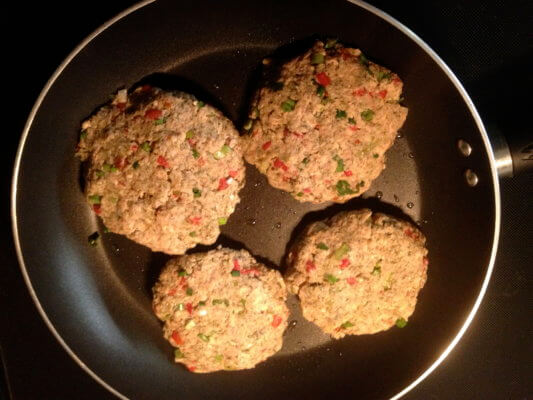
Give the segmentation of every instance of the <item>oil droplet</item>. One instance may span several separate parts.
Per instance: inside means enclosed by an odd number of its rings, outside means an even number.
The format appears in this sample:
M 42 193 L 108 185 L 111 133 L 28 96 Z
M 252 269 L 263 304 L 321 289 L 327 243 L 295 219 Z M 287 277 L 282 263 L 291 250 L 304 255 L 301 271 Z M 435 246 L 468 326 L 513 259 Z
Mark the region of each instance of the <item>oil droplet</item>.
M 275 228 L 280 229 L 281 227 L 281 222 L 277 222 L 279 223 L 276 223 Z
M 408 202 L 407 205 L 408 208 L 410 209 L 414 207 L 414 203 L 412 202 Z
M 399 202 L 400 200 L 398 196 L 394 194 L 394 197 L 393 195 L 395 202 Z
M 257 219 L 251 218 L 246 221 L 248 225 L 252 225 L 251 226 L 255 225 L 257 221 L 255 220 Z
M 261 186 L 261 182 L 260 181 L 256 181 L 255 183 L 254 181 L 254 187 L 258 187 Z
M 302 346 L 301 349 L 303 351 L 307 350 L 306 349 L 306 346 Z
M 401 139 L 403 137 L 403 133 L 398 133 L 396 137 L 399 139 Z
M 375 195 L 377 199 L 381 199 L 383 195 L 384 194 L 380 191 L 377 191 Z
M 297 323 L 297 320 L 293 320 L 289 322 L 289 328 L 293 328 L 296 327 Z
M 343 357 L 342 356 L 342 352 L 339 352 L 339 356 Z
M 327 347 L 326 350 L 327 352 L 331 351 L 331 348 Z
M 408 154 L 409 158 L 413 159 L 414 158 L 414 154 L 411 152 Z

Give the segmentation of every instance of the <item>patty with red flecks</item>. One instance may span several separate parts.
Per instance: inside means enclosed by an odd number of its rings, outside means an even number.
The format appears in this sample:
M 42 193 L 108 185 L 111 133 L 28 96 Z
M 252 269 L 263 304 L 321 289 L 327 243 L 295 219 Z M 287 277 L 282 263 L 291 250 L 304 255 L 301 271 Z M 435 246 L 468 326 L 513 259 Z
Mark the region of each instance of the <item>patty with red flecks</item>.
M 154 288 L 153 308 L 157 317 L 164 322 L 163 332 L 165 337 L 174 348 L 174 358 L 176 362 L 184 364 L 190 371 L 199 373 L 226 370 L 249 369 L 271 356 L 281 348 L 283 333 L 287 326 L 289 311 L 285 303 L 287 293 L 285 284 L 280 273 L 270 269 L 259 263 L 245 250 L 236 251 L 220 247 L 206 253 L 197 253 L 174 258 L 168 262 Z
M 330 201 L 342 203 L 363 193 L 385 167 L 385 153 L 392 145 L 398 130 L 403 124 L 407 115 L 407 108 L 399 105 L 403 84 L 396 74 L 385 68 L 367 60 L 360 50 L 345 47 L 332 40 L 325 42 L 317 41 L 312 49 L 282 66 L 278 80 L 260 89 L 252 103 L 249 120 L 244 127 L 247 132 L 245 148 L 245 158 L 267 177 L 272 186 L 287 191 L 298 200 L 318 203 Z
M 419 293 L 425 284 L 428 264 L 427 251 L 423 234 L 413 225 L 384 214 L 373 214 L 368 208 L 356 211 L 343 212 L 328 220 L 314 223 L 307 228 L 290 251 L 288 258 L 289 267 L 286 277 L 287 289 L 299 296 L 304 317 L 313 322 L 325 332 L 336 338 L 352 335 L 370 334 L 389 329 L 393 326 L 404 327 L 414 311 Z
M 83 123 L 77 154 L 80 159 L 89 163 L 86 178 L 86 197 L 92 209 L 103 221 L 110 231 L 121 234 L 154 250 L 180 255 L 197 244 L 213 244 L 220 233 L 220 226 L 225 224 L 239 201 L 238 191 L 244 186 L 245 175 L 240 138 L 232 123 L 221 112 L 190 95 L 180 92 L 168 92 L 144 85 L 128 94 L 126 90 L 120 90 L 111 103 L 104 106 Z

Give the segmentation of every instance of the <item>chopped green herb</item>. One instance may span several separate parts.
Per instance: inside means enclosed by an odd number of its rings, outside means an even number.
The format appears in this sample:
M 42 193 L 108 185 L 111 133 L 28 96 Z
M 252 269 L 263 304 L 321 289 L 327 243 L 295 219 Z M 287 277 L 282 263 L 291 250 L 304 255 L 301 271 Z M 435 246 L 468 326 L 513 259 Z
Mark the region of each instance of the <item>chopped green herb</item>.
M 372 120 L 375 114 L 373 110 L 368 109 L 364 111 L 360 114 L 363 120 L 368 122 Z
M 378 158 L 379 156 L 379 154 L 378 153 L 374 153 L 373 156 L 373 158 Z
M 329 250 L 329 248 L 325 243 L 321 242 L 316 245 L 316 246 L 318 249 L 325 250 Z
M 336 39 L 331 38 L 327 40 L 325 45 L 324 48 L 327 49 L 333 48 L 336 44 L 338 40 Z
M 179 303 L 177 306 L 177 310 L 181 311 L 185 310 L 183 309 L 185 308 L 183 303 Z
M 102 165 L 102 170 L 105 172 L 111 172 L 111 170 L 112 166 L 109 164 L 106 163 Z
M 346 111 L 337 109 L 336 112 L 336 118 L 339 119 L 346 118 L 347 116 L 347 115 Z
M 178 276 L 180 277 L 184 277 L 189 275 L 188 274 L 185 269 L 180 269 L 178 272 Z
M 189 236 L 192 237 L 196 237 L 196 232 L 192 231 L 190 233 L 189 231 Z
M 354 125 L 356 124 L 356 120 L 352 117 L 351 117 L 349 118 L 348 119 L 348 123 Z
M 134 169 L 138 169 L 140 165 L 141 164 L 137 161 L 135 161 L 132 165 L 132 166 Z
M 347 243 L 342 243 L 342 245 L 334 251 L 333 256 L 336 258 L 334 259 L 340 260 L 351 250 Z
M 338 195 L 343 196 L 343 195 L 354 194 L 358 193 L 358 189 L 357 191 L 352 190 L 349 183 L 345 180 L 339 180 L 336 185 L 336 188 Z
M 87 197 L 90 204 L 101 204 L 101 202 L 102 196 L 98 195 L 91 195 Z
M 373 275 L 381 275 L 381 266 L 377 265 L 375 265 L 371 273 Z
M 302 161 L 303 164 L 306 165 L 310 162 L 310 159 L 307 157 L 305 157 Z
M 174 351 L 174 355 L 175 359 L 180 359 L 184 358 L 184 355 L 182 351 L 178 348 L 177 347 Z
M 204 301 L 200 301 L 198 304 L 198 306 L 205 306 L 206 304 L 206 302 Z
M 354 324 L 349 321 L 344 322 L 340 327 L 343 329 L 346 329 L 354 326 Z
M 200 108 L 204 107 L 205 106 L 205 102 L 201 101 L 197 101 L 197 107 Z
M 296 101 L 291 99 L 287 99 L 289 100 L 284 101 L 281 105 L 282 110 L 286 112 L 293 111 L 295 107 L 296 103 Z
M 200 157 L 200 153 L 195 149 L 192 149 L 192 154 L 195 159 L 198 159 Z
M 213 299 L 212 301 L 212 305 L 215 305 L 224 304 L 226 307 L 229 306 L 229 300 L 227 299 Z
M 95 232 L 88 236 L 88 242 L 90 246 L 95 247 L 97 244 L 98 240 L 100 236 L 98 232 Z
M 369 67 L 369 61 L 363 53 L 361 53 L 359 57 L 359 63 L 364 66 L 367 67 Z
M 323 54 L 319 53 L 313 53 L 311 56 L 311 64 L 316 65 L 324 63 L 325 58 Z
M 86 139 L 88 134 L 87 130 L 82 130 L 80 135 L 80 139 Z
M 209 336 L 204 335 L 206 334 L 199 333 L 197 336 L 203 341 L 207 343 L 210 339 Z
M 218 225 L 221 226 L 228 224 L 227 223 L 227 219 L 229 218 L 225 217 L 219 217 L 218 220 Z
M 160 118 L 154 121 L 154 125 L 161 125 L 165 123 L 166 122 L 166 118 L 164 117 L 162 118 Z
M 329 283 L 332 284 L 334 284 L 340 280 L 340 279 L 331 274 L 325 274 L 324 276 L 324 280 Z
M 215 361 L 220 362 L 222 361 L 224 357 L 222 356 L 224 355 L 219 355 L 221 354 L 215 356 Z
M 186 291 L 186 295 L 191 296 L 193 295 L 193 289 L 191 288 L 187 288 Z
M 400 328 L 404 328 L 407 324 L 407 322 L 404 318 L 400 318 L 396 320 L 396 326 Z
M 192 130 L 190 130 L 186 132 L 185 137 L 187 139 L 191 139 L 195 136 L 195 132 Z
M 390 80 L 391 78 L 391 73 L 389 72 L 384 72 L 383 70 L 379 70 L 376 75 L 377 81 L 380 82 L 385 79 Z
M 231 273 L 232 276 L 235 277 L 239 277 L 240 275 L 240 271 L 236 270 L 232 270 Z
M 326 88 L 324 86 L 320 85 L 319 84 L 316 90 L 316 94 L 321 98 L 323 98 L 325 94 L 326 90 Z
M 232 151 L 231 147 L 227 146 L 228 145 L 223 145 L 220 150 L 219 150 L 213 154 L 214 158 L 217 160 L 219 160 L 223 158 L 231 151 Z
M 340 172 L 344 171 L 344 164 L 343 159 L 342 159 L 337 155 L 336 155 L 332 158 L 337 162 L 337 166 L 335 172 Z
M 201 197 L 202 192 L 201 190 L 197 188 L 193 188 L 192 190 L 193 194 L 193 197 L 196 198 Z
M 305 194 L 303 192 L 299 192 L 296 194 L 298 197 L 301 197 Z
M 113 172 L 117 172 L 118 170 L 118 168 L 117 167 L 113 165 L 113 167 L 112 165 L 110 171 Z
M 244 128 L 247 132 L 248 131 L 252 128 L 253 124 L 253 120 L 252 119 L 248 119 L 243 126 L 243 130 Z
M 95 173 L 97 177 L 101 177 L 105 176 L 105 172 L 101 170 L 96 170 Z
M 149 142 L 147 141 L 143 143 L 142 143 L 140 147 L 141 147 L 141 149 L 148 153 L 152 151 L 152 148 Z

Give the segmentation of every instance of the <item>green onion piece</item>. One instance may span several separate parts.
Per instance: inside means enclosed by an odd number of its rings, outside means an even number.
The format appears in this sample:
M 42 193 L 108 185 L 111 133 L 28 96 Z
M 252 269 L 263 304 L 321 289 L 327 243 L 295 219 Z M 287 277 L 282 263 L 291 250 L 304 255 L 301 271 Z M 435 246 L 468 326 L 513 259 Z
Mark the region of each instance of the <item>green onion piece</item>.
M 97 177 L 101 177 L 105 176 L 105 172 L 101 170 L 97 170 L 96 169 L 95 174 Z
M 199 152 L 195 149 L 192 149 L 192 154 L 195 159 L 198 159 L 200 156 Z
M 111 172 L 111 170 L 112 166 L 109 164 L 105 163 L 104 165 L 103 163 L 102 170 L 105 172 Z
M 184 355 L 182 351 L 178 348 L 177 347 L 174 351 L 174 355 L 175 359 L 180 359 L 184 358 Z
M 380 82 L 385 79 L 389 80 L 390 82 L 391 77 L 391 73 L 389 72 L 385 72 L 381 70 L 380 69 L 377 73 L 376 77 L 378 82 Z
M 118 170 L 119 169 L 115 166 L 111 166 L 111 172 L 117 172 Z
M 201 101 L 197 101 L 197 107 L 200 108 L 204 107 L 205 106 L 205 102 Z
M 345 243 L 343 243 L 340 247 L 335 250 L 333 254 L 335 258 L 335 259 L 340 260 L 350 251 L 350 247 Z
M 252 119 L 248 119 L 243 126 L 243 130 L 244 128 L 247 132 L 248 131 L 252 128 L 253 124 L 253 120 Z
M 325 274 L 324 276 L 324 280 L 329 283 L 332 284 L 334 284 L 340 280 L 340 279 L 331 274 Z
M 82 130 L 80 135 L 80 139 L 86 139 L 88 134 L 87 130 Z
M 235 277 L 239 277 L 240 275 L 240 271 L 236 270 L 232 270 L 231 273 L 232 276 Z
M 343 159 L 342 159 L 336 155 L 332 158 L 337 162 L 337 166 L 335 172 L 343 172 L 344 170 L 344 164 Z
M 226 155 L 233 150 L 232 149 L 232 148 L 227 145 L 223 145 L 221 149 L 221 150 L 224 155 Z
M 303 164 L 306 165 L 310 162 L 310 159 L 307 157 L 305 157 L 302 161 Z
M 298 197 L 301 197 L 305 194 L 303 192 L 299 192 L 296 194 Z
M 407 324 L 407 322 L 404 318 L 400 318 L 396 320 L 396 326 L 400 328 L 404 328 Z
M 289 100 L 284 101 L 281 105 L 282 110 L 286 112 L 293 111 L 295 107 L 296 103 L 296 101 L 291 99 L 287 99 Z
M 373 275 L 381 275 L 381 266 L 377 265 L 375 265 L 371 273 Z
M 218 220 L 218 225 L 221 226 L 226 225 L 227 223 L 227 217 L 219 217 Z
M 359 57 L 359 63 L 364 66 L 367 67 L 369 66 L 369 61 L 363 53 L 361 53 Z
M 221 354 L 215 356 L 215 361 L 220 362 L 222 361 L 224 357 L 222 356 L 224 355 L 219 355 Z
M 313 53 L 311 56 L 311 64 L 316 65 L 324 63 L 324 59 L 325 59 L 324 55 L 320 53 Z
M 166 122 L 166 118 L 164 117 L 159 119 L 158 119 L 154 121 L 154 125 L 161 125 L 165 123 Z
M 179 303 L 177 307 L 177 308 L 179 311 L 183 311 L 184 309 L 185 308 L 183 303 Z
M 349 321 L 344 322 L 340 327 L 343 329 L 346 329 L 354 326 L 354 324 Z
M 98 232 L 94 232 L 94 233 L 88 236 L 88 242 L 90 246 L 95 247 L 100 236 Z
M 192 237 L 196 237 L 196 232 L 192 231 L 190 233 L 189 231 L 189 236 Z
M 193 188 L 192 190 L 193 194 L 193 197 L 196 198 L 201 197 L 202 192 L 201 190 L 197 188 Z
M 102 196 L 98 195 L 91 195 L 87 197 L 90 204 L 101 204 L 101 202 Z
M 178 276 L 180 277 L 184 277 L 188 275 L 189 274 L 185 271 L 187 270 L 181 269 L 178 272 Z
M 355 191 L 351 189 L 350 184 L 345 180 L 339 180 L 336 185 L 336 188 L 338 195 L 343 196 L 343 195 L 354 194 L 358 193 L 359 190 Z
M 325 243 L 321 242 L 316 245 L 316 246 L 318 249 L 325 250 L 329 250 L 329 248 Z
M 186 295 L 191 296 L 193 293 L 193 289 L 191 288 L 187 288 L 186 291 Z
M 195 136 L 195 132 L 192 130 L 188 130 L 190 131 L 187 131 L 185 135 L 186 139 L 191 139 Z
M 198 304 L 198 306 L 205 306 L 206 304 L 206 302 L 204 301 L 200 301 Z
M 348 119 L 348 123 L 354 125 L 356 124 L 356 120 L 352 117 L 351 117 L 349 118 Z
M 145 151 L 146 152 L 150 153 L 152 150 L 152 148 L 149 142 L 147 141 L 143 143 L 142 142 L 141 147 L 140 145 L 141 149 Z
M 132 166 L 134 169 L 138 169 L 140 165 L 141 164 L 137 161 L 135 161 L 132 165 Z
M 232 151 L 231 147 L 227 146 L 228 145 L 223 145 L 220 150 L 219 150 L 213 154 L 214 158 L 217 160 L 219 160 L 223 158 L 231 151 Z
M 226 306 L 229 306 L 229 300 L 227 299 L 213 299 L 212 301 L 212 305 L 216 305 L 223 304 Z
M 346 111 L 337 109 L 336 112 L 336 118 L 339 119 L 346 118 L 347 116 L 347 115 Z
M 329 40 L 328 38 L 324 47 L 325 49 L 329 49 L 334 47 L 336 44 L 338 40 L 330 38 Z
M 360 113 L 362 119 L 368 122 L 372 120 L 375 114 L 373 110 L 368 109 Z
M 316 90 L 316 94 L 321 98 L 323 98 L 325 94 L 326 90 L 324 86 L 320 85 L 319 84 Z
M 197 336 L 203 341 L 207 343 L 210 340 L 209 337 L 204 334 L 200 333 Z
M 378 153 L 374 153 L 373 156 L 373 158 L 378 158 L 379 156 L 379 154 Z

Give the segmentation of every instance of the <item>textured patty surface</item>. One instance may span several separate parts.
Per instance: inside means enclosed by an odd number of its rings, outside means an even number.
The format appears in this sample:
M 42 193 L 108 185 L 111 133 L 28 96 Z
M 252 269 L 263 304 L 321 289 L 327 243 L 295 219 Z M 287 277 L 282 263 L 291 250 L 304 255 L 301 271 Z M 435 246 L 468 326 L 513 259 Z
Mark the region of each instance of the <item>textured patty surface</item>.
M 181 254 L 198 243 L 212 244 L 220 234 L 219 226 L 225 223 L 239 201 L 238 193 L 244 184 L 244 168 L 240 138 L 232 123 L 217 110 L 197 100 L 191 95 L 179 92 L 167 92 L 144 85 L 128 95 L 125 90 L 119 92 L 111 104 L 104 106 L 83 123 L 77 154 L 82 160 L 88 160 L 86 191 L 88 202 L 112 232 L 122 234 L 154 250 L 174 254 Z
M 325 332 L 336 338 L 345 336 L 376 333 L 396 325 L 403 327 L 415 308 L 419 292 L 425 284 L 428 262 L 424 236 L 418 229 L 408 223 L 383 214 L 372 214 L 370 210 L 365 209 L 338 214 L 329 220 L 314 223 L 309 226 L 292 248 L 288 256 L 289 269 L 287 273 L 286 282 L 290 291 L 298 295 L 300 299 L 304 317 L 317 325 Z
M 392 145 L 397 132 L 406 119 L 407 109 L 399 104 L 403 84 L 397 75 L 385 68 L 368 61 L 358 49 L 346 48 L 331 41 L 325 45 L 319 40 L 311 50 L 287 63 L 283 66 L 278 80 L 259 90 L 252 105 L 249 123 L 244 127 L 250 131 L 246 141 L 245 158 L 267 176 L 271 185 L 289 192 L 300 201 L 320 202 L 331 201 L 342 203 L 364 192 L 385 167 L 385 152 Z
M 287 294 L 285 284 L 280 273 L 269 269 L 259 263 L 245 250 L 236 251 L 222 248 L 204 253 L 198 253 L 175 258 L 169 261 L 154 288 L 153 308 L 158 318 L 164 321 L 163 335 L 175 348 L 175 361 L 184 364 L 193 372 L 208 372 L 221 370 L 249 369 L 275 353 L 282 347 L 282 337 L 287 324 L 289 312 L 285 302 Z

